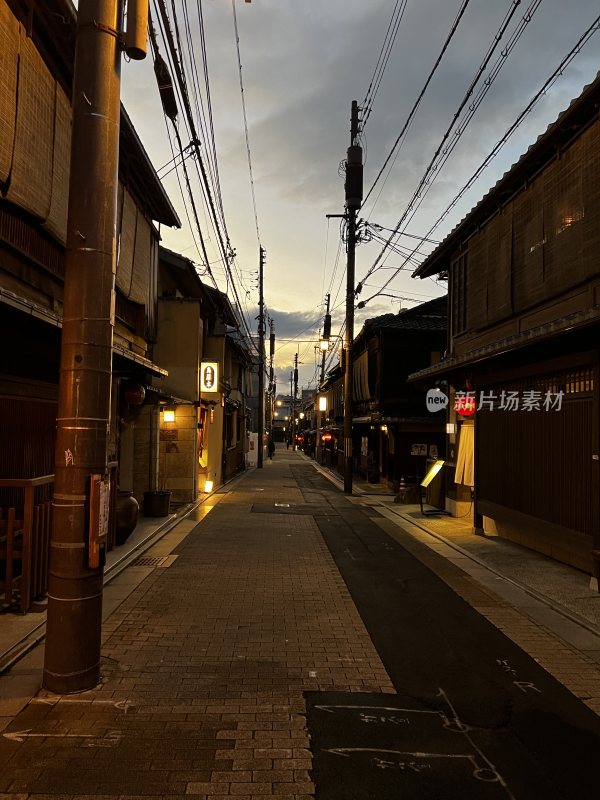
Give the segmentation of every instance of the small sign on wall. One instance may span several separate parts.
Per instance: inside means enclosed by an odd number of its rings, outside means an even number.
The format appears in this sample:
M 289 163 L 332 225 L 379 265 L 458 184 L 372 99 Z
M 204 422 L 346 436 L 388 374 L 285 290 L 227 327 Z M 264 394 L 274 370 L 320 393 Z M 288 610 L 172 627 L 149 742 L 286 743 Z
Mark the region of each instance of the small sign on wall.
M 200 377 L 200 388 L 202 393 L 215 393 L 219 391 L 218 362 L 201 362 Z
M 420 456 L 427 456 L 427 444 L 422 444 L 413 444 L 411 447 L 411 455 Z

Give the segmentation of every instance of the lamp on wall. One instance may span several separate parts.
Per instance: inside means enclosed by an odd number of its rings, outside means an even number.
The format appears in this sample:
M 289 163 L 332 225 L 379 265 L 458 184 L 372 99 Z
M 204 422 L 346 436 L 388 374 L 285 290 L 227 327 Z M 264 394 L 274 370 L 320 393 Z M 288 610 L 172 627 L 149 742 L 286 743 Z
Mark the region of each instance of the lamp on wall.
M 211 492 L 213 489 L 213 481 L 208 479 L 205 482 L 204 490 L 206 494 L 207 493 Z
M 175 408 L 166 408 L 166 406 L 163 410 L 163 422 L 175 422 Z
M 319 396 L 319 411 L 324 412 L 322 411 L 327 411 L 327 397 L 326 395 L 323 395 Z

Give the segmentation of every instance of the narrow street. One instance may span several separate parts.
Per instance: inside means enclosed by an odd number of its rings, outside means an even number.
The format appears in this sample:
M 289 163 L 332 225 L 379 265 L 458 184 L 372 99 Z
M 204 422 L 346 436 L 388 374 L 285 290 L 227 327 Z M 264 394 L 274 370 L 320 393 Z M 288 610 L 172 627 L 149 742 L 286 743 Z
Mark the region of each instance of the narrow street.
M 562 645 L 551 634 L 510 612 L 505 603 L 437 553 L 420 544 L 371 506 L 348 499 L 302 456 L 279 446 L 274 459 L 223 489 L 213 510 L 197 510 L 198 523 L 169 556 L 158 543 L 147 555 L 144 578 L 105 622 L 101 685 L 92 691 L 63 698 L 40 691 L 0 736 L 0 796 L 2 800 L 99 798 L 220 797 L 255 798 L 271 795 L 295 798 L 504 798 L 596 798 L 600 718 L 509 638 L 511 625 L 531 632 L 532 646 L 543 647 L 560 662 Z M 509 620 L 503 633 L 473 606 Z

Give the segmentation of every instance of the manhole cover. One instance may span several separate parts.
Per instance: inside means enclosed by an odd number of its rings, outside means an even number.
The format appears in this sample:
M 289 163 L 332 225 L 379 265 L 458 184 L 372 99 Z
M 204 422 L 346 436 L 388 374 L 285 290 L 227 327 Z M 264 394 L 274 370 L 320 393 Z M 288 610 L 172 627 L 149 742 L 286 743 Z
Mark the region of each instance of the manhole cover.
M 178 556 L 176 555 L 168 555 L 170 556 L 156 557 L 144 556 L 140 557 L 133 562 L 132 566 L 162 567 L 168 567 L 175 561 Z

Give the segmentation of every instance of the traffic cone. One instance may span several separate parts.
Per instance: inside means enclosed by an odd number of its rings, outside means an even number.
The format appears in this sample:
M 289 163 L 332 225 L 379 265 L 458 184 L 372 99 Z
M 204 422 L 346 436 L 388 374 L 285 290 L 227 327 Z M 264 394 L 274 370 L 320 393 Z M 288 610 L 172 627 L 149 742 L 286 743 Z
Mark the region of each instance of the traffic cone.
M 404 478 L 404 477 L 402 474 L 399 486 L 399 490 L 401 491 L 405 490 L 406 486 Z

